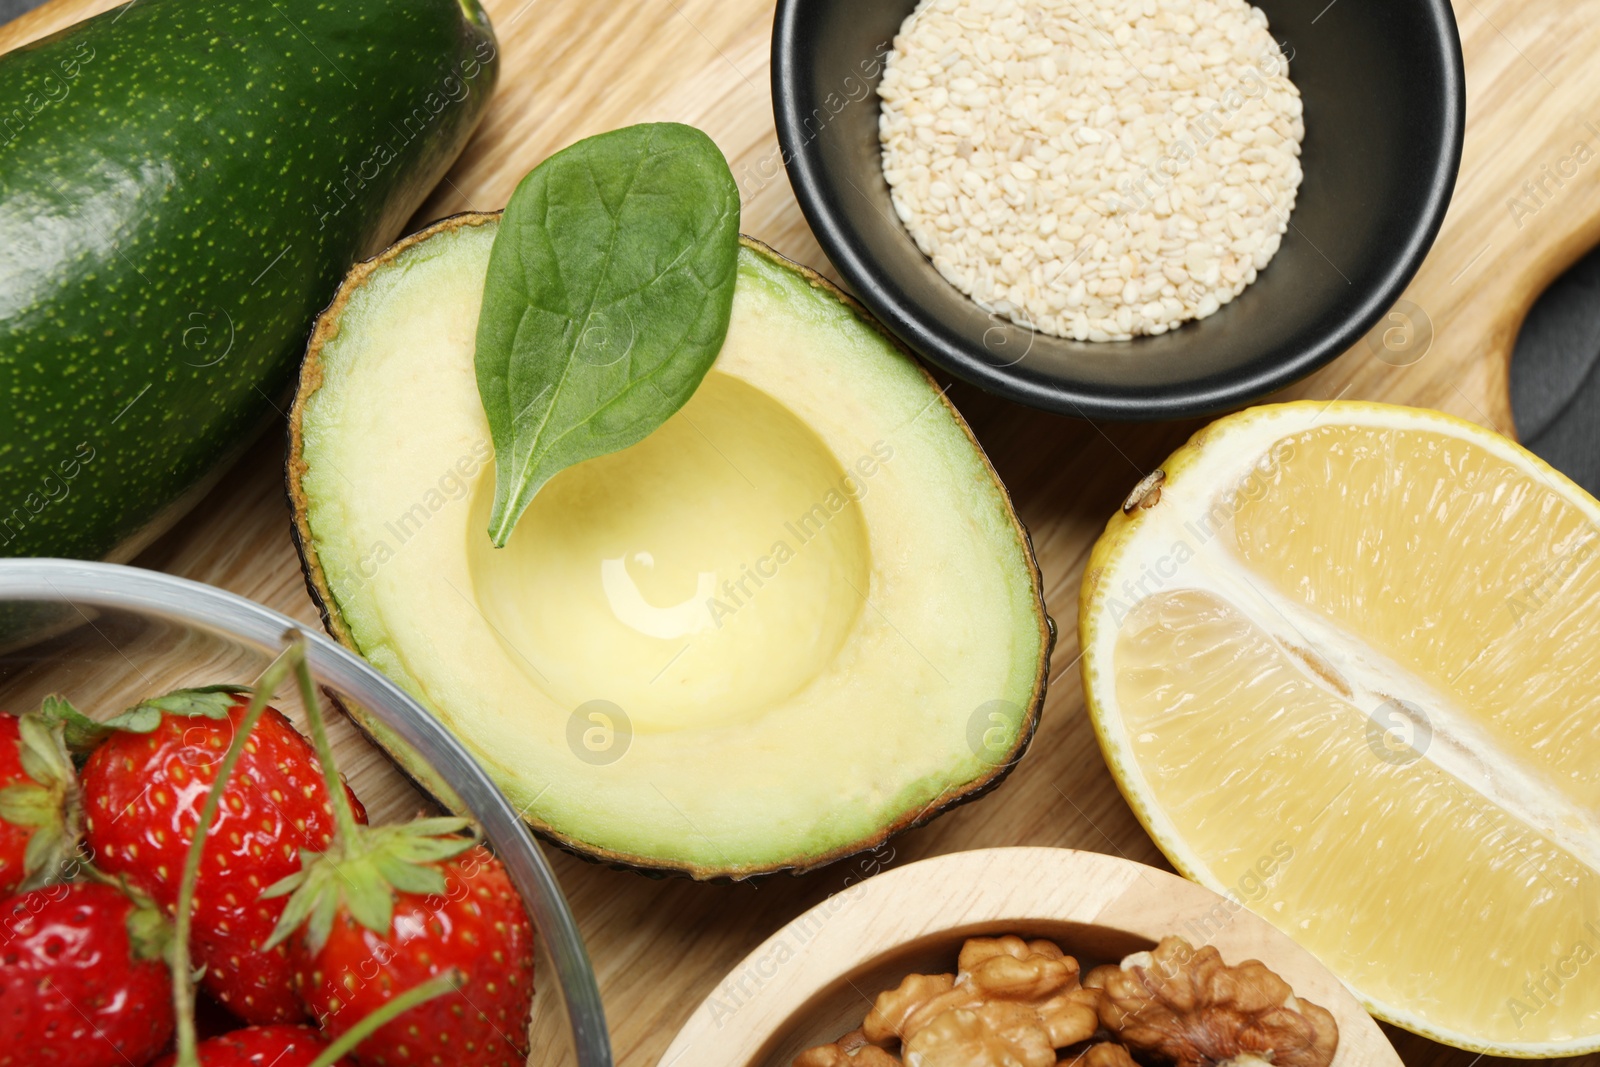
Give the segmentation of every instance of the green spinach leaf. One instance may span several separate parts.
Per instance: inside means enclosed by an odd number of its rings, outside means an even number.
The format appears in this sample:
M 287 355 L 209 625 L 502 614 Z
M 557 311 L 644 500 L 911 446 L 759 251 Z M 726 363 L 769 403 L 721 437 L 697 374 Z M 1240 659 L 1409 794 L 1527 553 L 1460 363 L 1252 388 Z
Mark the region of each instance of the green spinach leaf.
M 528 505 L 549 479 L 570 465 L 638 443 L 686 403 L 714 361 L 728 331 L 738 255 L 739 192 L 723 155 L 702 131 L 680 124 L 645 124 L 588 138 L 546 159 L 523 180 L 510 200 L 493 243 L 476 337 L 475 371 L 495 450 L 496 485 L 488 535 L 502 547 Z

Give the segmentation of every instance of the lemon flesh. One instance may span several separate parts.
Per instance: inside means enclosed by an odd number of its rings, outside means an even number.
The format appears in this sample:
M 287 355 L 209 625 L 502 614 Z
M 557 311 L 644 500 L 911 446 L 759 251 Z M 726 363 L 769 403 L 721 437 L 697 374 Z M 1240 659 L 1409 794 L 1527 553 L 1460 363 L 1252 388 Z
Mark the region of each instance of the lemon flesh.
M 687 405 L 638 445 L 567 468 L 540 491 L 501 550 L 487 536 L 495 467 L 474 370 L 475 327 L 495 221 L 447 225 L 385 261 L 335 305 L 338 331 L 320 343 L 296 411 L 300 449 L 290 475 L 311 577 L 336 633 L 424 702 L 458 736 L 534 826 L 597 858 L 706 877 L 736 877 L 813 865 L 856 851 L 986 785 L 1020 750 L 1035 723 L 1050 640 L 1031 551 L 1002 488 L 969 433 L 924 373 L 853 309 L 790 265 L 743 248 L 729 334 L 715 365 Z M 410 772 L 448 800 L 427 768 L 368 723 Z
M 1440 414 L 1366 404 L 1294 404 L 1255 409 L 1212 425 L 1169 461 L 1161 494 L 1113 520 L 1092 559 L 1082 606 L 1085 688 L 1109 763 L 1150 832 L 1182 870 L 1258 912 L 1311 949 L 1386 1019 L 1457 1046 L 1514 1055 L 1547 1056 L 1600 1048 L 1600 651 L 1600 524 L 1593 499 L 1507 439 Z

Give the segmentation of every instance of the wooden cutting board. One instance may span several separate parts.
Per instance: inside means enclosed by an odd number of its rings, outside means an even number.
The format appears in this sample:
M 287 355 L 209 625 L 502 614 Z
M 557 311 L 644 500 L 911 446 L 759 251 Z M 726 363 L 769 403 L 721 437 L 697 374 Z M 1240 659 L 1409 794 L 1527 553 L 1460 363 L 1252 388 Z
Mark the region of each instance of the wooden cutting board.
M 1515 334 L 1529 305 L 1547 283 L 1600 238 L 1600 5 L 1559 0 L 1456 0 L 1467 62 L 1468 127 L 1460 182 L 1439 240 L 1400 306 L 1406 314 L 1384 325 L 1397 352 L 1363 342 L 1283 397 L 1376 399 L 1435 407 L 1511 433 L 1507 370 Z M 746 193 L 742 228 L 795 259 L 828 270 L 779 166 L 768 90 L 771 0 L 487 0 L 503 49 L 502 81 L 484 126 L 413 224 L 463 210 L 500 208 L 528 168 L 578 138 L 638 121 L 675 120 L 701 126 L 721 145 Z M 981 846 L 1046 845 L 1094 850 L 1167 866 L 1121 799 L 1103 764 L 1086 718 L 1077 672 L 1076 599 L 1083 561 L 1106 518 L 1131 486 L 1199 425 L 1093 425 L 1033 412 L 957 385 L 952 393 L 1013 493 L 1039 553 L 1050 611 L 1062 625 L 1042 727 L 1020 768 L 991 796 L 894 841 L 870 863 L 885 864 Z M 747 887 L 646 880 L 558 854 L 552 857 L 589 944 L 608 1008 L 619 1064 L 653 1066 L 692 1011 L 746 953 L 803 910 L 862 877 L 858 863 Z M 284 442 L 276 430 L 262 439 L 201 507 L 137 561 L 230 589 L 316 625 L 291 542 L 281 472 Z M 380 818 L 410 809 L 418 800 L 380 758 L 346 729 L 340 742 L 357 787 Z M 1 51 L 114 5 L 110 0 L 58 0 L 0 30 Z M 1394 1033 L 1407 1064 L 1465 1067 L 1485 1059 Z M 1569 163 L 1579 142 L 1586 142 L 1582 165 Z M 1600 1065 L 1600 1055 L 1568 1062 Z

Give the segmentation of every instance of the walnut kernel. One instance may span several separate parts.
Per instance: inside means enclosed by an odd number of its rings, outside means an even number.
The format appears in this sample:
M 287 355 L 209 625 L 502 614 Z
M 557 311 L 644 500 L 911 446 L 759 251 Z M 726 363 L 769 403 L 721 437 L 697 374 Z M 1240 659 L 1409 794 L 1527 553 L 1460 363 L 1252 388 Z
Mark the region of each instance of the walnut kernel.
M 1098 967 L 1085 978 L 1085 985 L 1102 990 L 1098 1018 L 1111 1034 L 1135 1052 L 1174 1067 L 1244 1067 L 1265 1063 L 1277 1067 L 1329 1067 L 1337 1050 L 1338 1028 L 1329 1011 L 1296 997 L 1286 982 L 1254 959 L 1233 967 L 1227 966 L 1213 946 L 1196 949 L 1180 938 L 1168 937 L 1151 952 L 1131 955 L 1118 966 Z
M 901 1061 L 894 1055 L 883 1048 L 869 1043 L 862 1031 L 858 1029 L 840 1038 L 837 1042 L 808 1049 L 795 1059 L 793 1067 L 901 1067 Z

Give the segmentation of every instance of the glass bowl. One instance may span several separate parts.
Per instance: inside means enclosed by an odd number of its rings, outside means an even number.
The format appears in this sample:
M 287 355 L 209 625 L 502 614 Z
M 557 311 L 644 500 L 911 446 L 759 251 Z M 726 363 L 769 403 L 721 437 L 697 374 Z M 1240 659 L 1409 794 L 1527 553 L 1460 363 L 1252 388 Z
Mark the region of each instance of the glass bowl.
M 397 737 L 423 755 L 454 790 L 505 865 L 537 929 L 531 1066 L 612 1067 L 610 1042 L 596 980 L 572 914 L 549 865 L 519 815 L 460 744 L 422 706 L 359 657 L 286 616 L 241 597 L 196 582 L 129 566 L 50 559 L 0 559 L 0 707 L 18 713 L 38 706 L 44 695 L 60 693 L 92 717 L 105 718 L 145 698 L 188 685 L 252 682 L 285 645 L 285 635 L 296 630 L 304 636 L 308 663 L 319 686 L 339 701 L 357 703 L 380 719 Z M 399 821 L 428 803 L 409 787 L 342 716 L 330 716 L 329 726 L 343 771 L 376 822 Z M 272 703 L 303 728 L 306 720 L 291 683 L 280 687 Z

